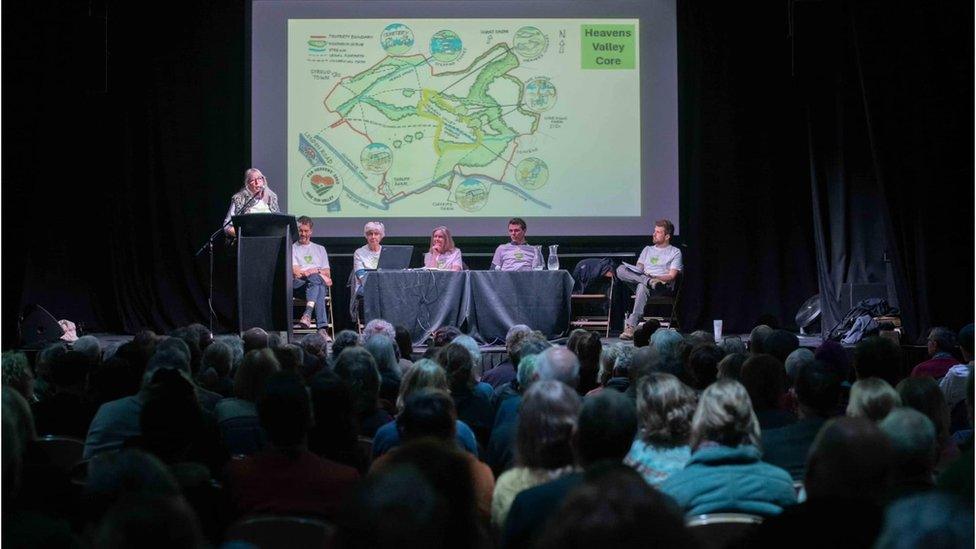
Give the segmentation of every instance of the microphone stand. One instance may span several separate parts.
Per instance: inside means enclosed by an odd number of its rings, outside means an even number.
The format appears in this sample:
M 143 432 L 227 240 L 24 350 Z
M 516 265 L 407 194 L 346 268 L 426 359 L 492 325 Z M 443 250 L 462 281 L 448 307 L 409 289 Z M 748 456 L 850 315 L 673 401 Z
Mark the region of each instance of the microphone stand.
M 208 250 L 209 262 L 208 308 L 209 310 L 209 328 L 211 333 L 213 333 L 216 313 L 213 307 L 214 269 L 214 255 L 213 248 L 214 240 L 220 233 L 225 232 L 226 228 L 231 225 L 233 216 L 224 223 L 224 224 L 208 237 L 206 241 L 194 255 L 196 257 L 200 255 L 204 250 Z M 253 195 L 239 211 L 244 213 L 252 206 L 263 196 L 263 188 L 261 192 Z

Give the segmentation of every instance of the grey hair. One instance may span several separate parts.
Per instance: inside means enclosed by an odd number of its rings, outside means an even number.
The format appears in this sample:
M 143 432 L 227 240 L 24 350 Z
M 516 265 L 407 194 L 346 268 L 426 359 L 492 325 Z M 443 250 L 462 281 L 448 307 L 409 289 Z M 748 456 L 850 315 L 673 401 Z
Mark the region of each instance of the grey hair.
M 692 430 L 690 444 L 694 452 L 702 443 L 709 441 L 732 447 L 747 443 L 761 449 L 760 429 L 758 420 L 753 410 L 752 403 L 746 388 L 737 381 L 725 378 L 717 380 L 702 392 L 692 420 Z
M 364 236 L 371 232 L 379 232 L 382 237 L 385 237 L 385 226 L 382 222 L 374 221 L 369 221 L 364 226 Z
M 580 365 L 578 357 L 566 347 L 558 346 L 547 349 L 537 357 L 534 377 L 538 380 L 556 380 L 574 388 L 578 385 Z
M 804 348 L 798 348 L 788 355 L 784 363 L 786 373 L 792 383 L 795 381 L 802 367 L 815 361 L 814 353 L 810 349 Z
M 369 321 L 363 329 L 362 338 L 362 343 L 365 345 L 373 335 L 381 334 L 387 336 L 391 341 L 395 341 L 396 336 L 395 329 L 392 324 L 385 320 L 379 319 L 376 319 Z
M 452 341 L 452 343 L 459 344 L 470 352 L 472 359 L 472 369 L 475 379 L 480 379 L 482 371 L 482 354 L 477 342 L 470 336 L 465 334 L 464 334 L 455 337 Z
M 745 354 L 747 351 L 745 343 L 738 337 L 727 336 L 723 338 L 718 345 L 726 354 L 740 353 Z
M 94 362 L 97 362 L 101 360 L 102 349 L 99 340 L 95 337 L 90 335 L 86 335 L 79 338 L 73 345 L 72 350 L 76 351 L 84 355 Z

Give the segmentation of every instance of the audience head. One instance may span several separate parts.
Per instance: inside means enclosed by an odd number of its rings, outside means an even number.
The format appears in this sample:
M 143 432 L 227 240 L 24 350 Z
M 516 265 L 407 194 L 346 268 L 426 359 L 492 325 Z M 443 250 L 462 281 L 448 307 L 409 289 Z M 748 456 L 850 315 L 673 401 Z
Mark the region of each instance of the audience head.
M 903 498 L 894 502 L 887 507 L 882 528 L 874 545 L 875 549 L 911 549 L 923 547 L 927 549 L 950 549 L 974 546 L 974 520 L 971 502 L 963 502 L 950 495 L 937 492 L 929 492 Z
M 50 368 L 54 361 L 60 356 L 64 354 L 68 351 L 67 346 L 61 341 L 49 344 L 39 351 L 35 360 L 35 371 L 40 378 L 47 378 L 50 373 Z
M 779 404 L 780 399 L 785 391 L 785 371 L 781 362 L 771 355 L 761 354 L 754 354 L 744 362 L 740 373 L 741 382 L 747 389 L 755 411 L 762 411 L 776 408 Z
M 680 377 L 684 376 L 684 357 L 685 343 L 683 338 L 676 330 L 657 330 L 651 337 L 651 346 L 653 350 L 651 370 L 668 373 Z
M 738 337 L 730 336 L 725 336 L 718 345 L 724 351 L 726 355 L 736 353 L 747 354 L 747 349 L 745 343 Z
M 653 372 L 654 361 L 656 357 L 653 347 L 649 346 L 637 348 L 633 355 L 630 367 L 630 385 L 635 387 L 638 380 Z
M 253 350 L 257 350 L 264 349 L 269 347 L 269 340 L 268 333 L 263 329 L 255 327 L 247 330 L 242 334 L 243 346 L 243 350 L 245 354 Z
M 531 328 L 523 324 L 516 324 L 509 329 L 506 335 L 505 344 L 506 350 L 513 365 L 517 367 L 519 360 L 519 352 L 521 348 L 522 342 L 526 336 L 532 332 Z
M 182 496 L 164 496 L 152 494 L 123 496 L 106 514 L 95 533 L 93 547 L 100 548 L 147 547 L 151 546 L 164 547 L 204 548 L 210 547 L 203 535 L 197 515 L 194 510 Z
M 233 372 L 239 367 L 243 360 L 244 352 L 243 340 L 238 336 L 234 334 L 228 334 L 224 335 L 215 336 L 215 341 L 219 341 L 227 345 L 231 348 L 232 353 L 231 372 Z
M 460 330 L 453 326 L 444 326 L 434 331 L 432 335 L 432 344 L 434 348 L 444 347 L 450 343 L 461 334 Z
M 570 350 L 576 354 L 582 366 L 586 365 L 590 365 L 595 368 L 599 363 L 601 353 L 603 347 L 599 333 L 591 331 L 584 331 L 578 338 L 574 347 L 567 346 Z
M 617 391 L 603 391 L 583 402 L 579 415 L 576 437 L 576 445 L 580 464 L 586 466 L 604 461 L 621 462 L 628 452 L 638 428 L 637 416 L 632 400 Z
M 306 355 L 310 355 L 314 357 L 324 357 L 327 353 L 327 341 L 323 334 L 318 331 L 305 335 L 301 340 L 301 345 Z
M 769 326 L 764 324 L 759 324 L 750 333 L 749 351 L 753 354 L 761 354 L 765 353 L 763 344 L 765 340 L 774 330 Z
M 200 361 L 202 353 L 199 343 L 199 336 L 186 327 L 182 327 L 171 331 L 170 338 L 182 340 L 185 344 L 190 357 L 189 362 L 191 371 L 194 375 L 199 371 Z
M 300 346 L 291 343 L 287 343 L 271 350 L 278 361 L 280 370 L 299 373 L 303 367 L 304 361 L 304 352 Z
M 472 357 L 472 367 L 473 375 L 476 380 L 480 379 L 481 375 L 482 355 L 481 350 L 478 344 L 470 335 L 463 334 L 456 337 L 451 343 L 463 346 L 468 350 Z
M 528 356 L 537 355 L 541 353 L 552 346 L 541 332 L 537 331 L 533 331 L 523 337 L 517 352 L 520 361 L 515 365 L 517 369 L 521 364 L 522 359 Z
M 714 340 L 713 334 L 704 330 L 697 330 L 685 336 L 685 341 L 688 346 L 692 348 L 705 343 L 712 343 Z
M 799 348 L 799 338 L 794 334 L 785 330 L 779 329 L 771 332 L 763 341 L 762 346 L 765 353 L 773 356 L 781 362 L 785 362 L 786 359 L 791 353 Z
M 570 492 L 543 531 L 536 547 L 543 549 L 582 549 L 596 547 L 615 549 L 625 549 L 637 546 L 666 547 L 679 549 L 697 547 L 696 540 L 685 527 L 681 511 L 671 499 L 648 485 L 635 470 L 621 465 L 590 476 L 582 485 Z
M 401 383 L 397 400 L 397 409 L 402 411 L 406 400 L 410 395 L 423 389 L 435 389 L 449 391 L 449 387 L 446 372 L 439 364 L 428 359 L 420 359 L 405 375 Z
M 5 385 L 0 390 L 2 394 L 3 417 L 10 417 L 13 421 L 17 441 L 19 441 L 21 449 L 25 450 L 27 444 L 36 438 L 36 434 L 33 416 L 30 406 L 27 401 L 17 390 Z
M 29 400 L 33 398 L 34 392 L 34 376 L 30 368 L 26 355 L 18 351 L 5 351 L 0 356 L 0 380 L 4 386 L 11 387 L 19 392 L 25 399 Z
M 798 348 L 789 354 L 784 361 L 784 365 L 787 376 L 791 385 L 795 383 L 798 374 L 801 368 L 805 365 L 811 363 L 815 360 L 814 353 L 810 350 L 806 348 Z
M 724 356 L 723 350 L 711 343 L 702 343 L 693 348 L 688 358 L 686 369 L 692 388 L 701 391 L 717 379 L 717 374 L 718 364 Z
M 863 417 L 876 422 L 883 419 L 895 408 L 902 405 L 900 396 L 888 382 L 879 378 L 871 377 L 856 381 L 851 388 L 846 413 L 848 417 Z
M 896 479 L 919 478 L 931 483 L 931 476 L 936 460 L 937 449 L 936 428 L 930 419 L 920 412 L 909 407 L 901 407 L 894 410 L 878 423 L 879 428 L 889 438 L 893 451 L 894 474 Z
M 88 357 L 92 365 L 98 364 L 101 360 L 102 349 L 99 340 L 94 336 L 90 335 L 86 335 L 79 338 L 72 344 L 72 350 L 80 353 Z
M 193 323 L 187 327 L 189 331 L 197 337 L 197 344 L 201 351 L 205 351 L 214 340 L 214 336 L 210 329 L 200 323 Z
M 851 360 L 846 349 L 838 342 L 831 340 L 825 340 L 814 352 L 814 358 L 826 363 L 844 380 L 850 379 L 851 365 Z
M 760 447 L 760 430 L 758 420 L 753 410 L 749 394 L 742 384 L 733 380 L 721 379 L 709 386 L 701 395 L 695 412 L 693 416 L 690 443 L 691 449 L 696 450 L 705 442 L 712 442 L 731 447 L 747 444 Z
M 258 401 L 257 408 L 260 423 L 267 434 L 271 444 L 279 448 L 293 448 L 305 443 L 307 432 L 311 425 L 312 415 L 309 395 L 300 377 L 292 372 L 279 372 L 272 375 L 268 380 L 263 394 Z
M 396 419 L 397 428 L 404 443 L 424 437 L 431 437 L 445 441 L 453 441 L 455 436 L 457 415 L 453 401 L 450 395 L 445 391 L 437 389 L 422 389 L 407 396 L 403 410 Z
M 535 376 L 536 380 L 553 380 L 561 382 L 575 389 L 579 381 L 580 362 L 576 355 L 566 348 L 557 346 L 547 349 L 539 355 L 536 363 Z
M 118 500 L 128 496 L 179 496 L 181 492 L 179 485 L 167 466 L 155 456 L 141 450 L 132 448 L 124 448 L 117 452 L 104 452 L 96 455 L 89 461 L 84 489 L 88 508 L 86 513 L 95 521 Z
M 400 373 L 398 361 L 395 348 L 394 340 L 381 333 L 377 333 L 365 341 L 364 347 L 373 357 L 382 376 L 399 379 Z
M 375 361 L 370 353 L 361 347 L 348 347 L 338 357 L 333 369 L 334 373 L 348 384 L 354 397 L 355 409 L 358 416 L 364 417 L 375 411 L 379 392 L 380 376 Z
M 234 397 L 255 403 L 260 399 L 268 379 L 272 375 L 280 370 L 280 366 L 272 351 L 268 348 L 250 351 L 246 354 L 241 366 L 236 373 L 234 378 L 233 389 Z
M 954 333 L 946 327 L 935 327 L 930 330 L 926 341 L 928 352 L 930 356 L 941 352 L 951 354 L 955 351 L 956 345 L 956 338 Z
M 470 391 L 475 385 L 473 374 L 473 362 L 471 354 L 468 349 L 459 344 L 452 342 L 439 350 L 436 356 L 436 361 L 445 369 L 452 394 L 465 393 Z
M 820 416 L 818 417 L 826 418 L 836 414 L 841 394 L 841 381 L 829 368 L 826 364 L 818 361 L 814 361 L 803 366 L 798 373 L 795 385 L 795 391 L 799 406 L 799 411 L 803 417 Z
M 158 369 L 153 375 L 146 394 L 139 421 L 143 447 L 167 463 L 174 463 L 185 461 L 187 452 L 198 436 L 203 425 L 203 412 L 197 399 L 194 387 L 181 371 L 172 369 Z
M 211 368 L 216 372 L 219 377 L 223 378 L 229 376 L 233 362 L 233 351 L 231 347 L 222 341 L 217 340 L 210 344 L 203 353 L 201 363 L 204 370 Z
M 855 347 L 853 364 L 857 379 L 864 379 L 870 377 L 877 377 L 883 379 L 893 386 L 897 383 L 899 377 L 898 373 L 901 367 L 901 350 L 895 343 L 885 338 L 875 336 L 862 339 Z
M 717 369 L 717 379 L 732 379 L 737 381 L 741 379 L 741 370 L 743 365 L 748 358 L 748 355 L 744 353 L 732 353 L 724 357 L 719 363 Z
M 346 329 L 341 331 L 336 335 L 335 340 L 332 345 L 332 354 L 333 358 L 337 358 L 341 354 L 344 349 L 360 345 L 360 337 L 355 331 Z
M 640 437 L 646 443 L 653 446 L 670 447 L 684 446 L 690 442 L 691 422 L 697 406 L 697 397 L 694 391 L 673 375 L 665 373 L 652 373 L 638 381 L 637 389 L 637 411 L 640 421 Z
M 902 405 L 912 408 L 922 413 L 931 420 L 936 429 L 937 440 L 942 444 L 946 442 L 950 435 L 949 430 L 950 419 L 948 406 L 945 401 L 945 397 L 936 380 L 930 377 L 916 377 L 903 379 L 895 388 L 901 399 Z
M 634 332 L 634 336 L 633 340 L 634 346 L 639 348 L 649 345 L 651 336 L 661 327 L 660 321 L 656 319 L 652 318 L 637 326 Z
M 962 351 L 963 357 L 965 362 L 971 362 L 974 357 L 974 324 L 970 323 L 963 327 L 958 334 L 959 345 Z
M 581 404 L 579 396 L 568 385 L 552 380 L 534 382 L 524 393 L 519 415 L 516 439 L 516 460 L 520 465 L 531 468 L 556 469 L 574 464 L 572 437 L 576 427 Z
M 399 355 L 402 359 L 412 360 L 413 350 L 412 336 L 406 328 L 398 324 L 395 328 L 395 342 L 398 349 Z
M 379 319 L 375 319 L 370 321 L 369 321 L 363 329 L 362 334 L 363 345 L 367 344 L 372 337 L 376 335 L 382 335 L 386 337 L 391 341 L 394 341 L 396 337 L 396 331 L 392 324 L 385 320 Z
M 866 418 L 839 417 L 828 421 L 821 429 L 813 441 L 808 457 L 804 485 L 810 499 L 828 498 L 880 500 L 886 492 L 892 456 L 890 442 L 874 422 Z
M 607 384 L 613 375 L 614 366 L 618 357 L 623 352 L 624 344 L 618 342 L 602 348 L 598 373 L 598 383 L 602 386 Z
M 534 380 L 536 367 L 536 363 L 538 358 L 538 354 L 530 354 L 522 357 L 516 374 L 516 379 L 520 392 L 524 392 L 531 384 Z

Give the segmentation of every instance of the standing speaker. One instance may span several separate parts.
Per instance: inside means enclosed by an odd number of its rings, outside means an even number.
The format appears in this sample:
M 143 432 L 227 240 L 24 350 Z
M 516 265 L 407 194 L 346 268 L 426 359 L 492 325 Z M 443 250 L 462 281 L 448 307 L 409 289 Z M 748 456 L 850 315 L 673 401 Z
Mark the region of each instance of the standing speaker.
M 49 343 L 58 341 L 64 333 L 57 320 L 45 309 L 39 305 L 30 305 L 25 310 L 19 326 L 20 330 L 21 347 L 38 349 Z

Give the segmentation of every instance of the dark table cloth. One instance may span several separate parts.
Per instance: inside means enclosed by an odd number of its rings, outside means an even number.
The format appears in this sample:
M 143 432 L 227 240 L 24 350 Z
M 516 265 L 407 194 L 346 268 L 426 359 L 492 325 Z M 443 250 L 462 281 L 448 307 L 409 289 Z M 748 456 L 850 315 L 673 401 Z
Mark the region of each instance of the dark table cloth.
M 567 271 L 525 271 L 521 272 L 479 271 L 448 272 L 447 271 L 379 271 L 370 273 L 364 288 L 365 319 L 383 318 L 395 325 L 402 325 L 409 330 L 414 343 L 421 343 L 439 326 L 455 325 L 482 343 L 502 343 L 509 328 L 515 324 L 525 324 L 544 333 L 550 339 L 558 338 L 568 332 L 573 280 Z

